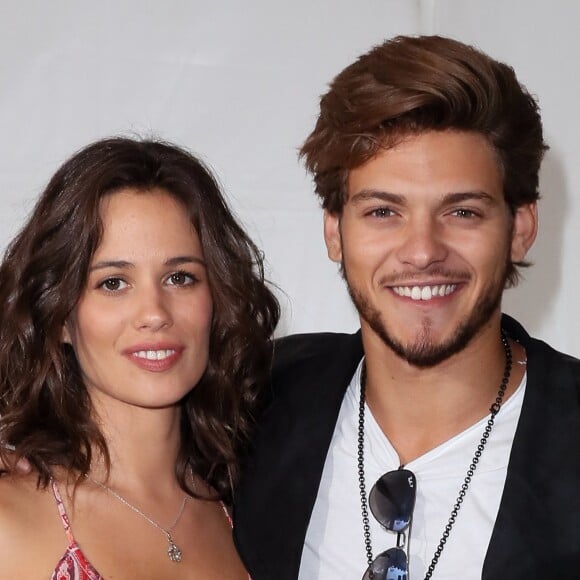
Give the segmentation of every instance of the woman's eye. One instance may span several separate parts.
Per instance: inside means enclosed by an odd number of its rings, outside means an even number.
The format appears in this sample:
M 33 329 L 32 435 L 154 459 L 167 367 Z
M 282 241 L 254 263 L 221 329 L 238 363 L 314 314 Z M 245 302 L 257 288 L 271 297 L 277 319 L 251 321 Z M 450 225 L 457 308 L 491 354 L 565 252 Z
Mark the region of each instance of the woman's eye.
M 109 278 L 100 283 L 100 287 L 107 291 L 111 292 L 115 292 L 121 290 L 127 286 L 126 282 L 118 278 Z
M 180 286 L 192 284 L 195 280 L 194 276 L 188 273 L 184 272 L 176 272 L 169 275 L 168 281 L 170 285 Z

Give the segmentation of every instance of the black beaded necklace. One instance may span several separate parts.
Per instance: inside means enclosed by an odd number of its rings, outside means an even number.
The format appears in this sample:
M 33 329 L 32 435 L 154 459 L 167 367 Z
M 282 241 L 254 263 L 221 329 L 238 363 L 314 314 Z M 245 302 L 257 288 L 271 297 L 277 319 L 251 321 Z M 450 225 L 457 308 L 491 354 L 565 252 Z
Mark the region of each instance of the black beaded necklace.
M 455 522 L 481 456 L 486 445 L 495 422 L 495 418 L 501 407 L 506 389 L 510 379 L 512 366 L 512 353 L 508 338 L 502 330 L 501 339 L 505 354 L 505 364 L 503 376 L 495 401 L 490 408 L 490 416 L 469 467 L 448 521 L 425 576 L 425 580 L 430 580 Z M 366 367 L 363 362 L 361 377 L 357 445 L 357 456 L 358 474 L 365 549 L 369 567 L 373 560 L 368 511 L 368 503 L 366 491 L 364 468 L 364 425 L 366 378 Z

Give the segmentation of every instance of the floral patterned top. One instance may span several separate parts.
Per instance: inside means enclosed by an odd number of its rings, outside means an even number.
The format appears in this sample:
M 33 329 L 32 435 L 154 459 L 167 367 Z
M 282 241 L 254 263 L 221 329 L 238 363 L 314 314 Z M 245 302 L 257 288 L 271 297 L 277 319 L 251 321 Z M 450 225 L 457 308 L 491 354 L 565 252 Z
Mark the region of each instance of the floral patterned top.
M 66 512 L 63 501 L 55 481 L 51 479 L 51 485 L 63 526 L 69 542 L 67 549 L 57 565 L 51 576 L 51 580 L 104 580 L 100 574 L 85 557 L 80 547 L 74 538 Z

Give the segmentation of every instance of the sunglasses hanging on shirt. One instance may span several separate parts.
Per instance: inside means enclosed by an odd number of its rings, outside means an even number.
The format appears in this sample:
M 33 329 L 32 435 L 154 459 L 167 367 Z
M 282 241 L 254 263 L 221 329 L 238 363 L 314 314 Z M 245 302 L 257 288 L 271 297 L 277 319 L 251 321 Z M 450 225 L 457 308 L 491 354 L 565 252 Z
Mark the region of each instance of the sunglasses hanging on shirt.
M 406 531 L 410 526 L 416 498 L 416 479 L 414 474 L 409 470 L 401 468 L 399 470 L 387 472 L 374 484 L 369 496 L 369 507 L 374 517 L 382 526 L 386 530 L 397 533 L 397 546 L 389 549 L 376 556 L 363 576 L 363 580 L 406 580 L 408 571 L 408 561 L 406 551 Z

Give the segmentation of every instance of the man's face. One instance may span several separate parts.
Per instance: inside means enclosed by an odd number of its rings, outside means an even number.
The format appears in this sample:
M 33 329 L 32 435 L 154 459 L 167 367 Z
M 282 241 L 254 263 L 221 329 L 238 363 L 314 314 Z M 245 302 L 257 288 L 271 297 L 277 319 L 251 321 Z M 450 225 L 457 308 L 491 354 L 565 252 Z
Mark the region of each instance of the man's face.
M 522 206 L 512 215 L 504 199 L 502 173 L 495 153 L 483 135 L 468 132 L 444 131 L 409 136 L 395 147 L 381 152 L 368 162 L 348 173 L 346 201 L 341 215 L 326 213 L 325 218 L 325 236 L 330 259 L 342 263 L 350 294 L 360 314 L 363 331 L 375 333 L 390 349 L 413 365 L 420 367 L 433 366 L 459 351 L 485 326 L 499 320 L 501 299 L 509 261 L 521 261 L 535 238 L 537 220 L 535 203 Z

